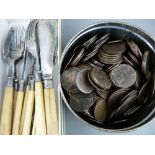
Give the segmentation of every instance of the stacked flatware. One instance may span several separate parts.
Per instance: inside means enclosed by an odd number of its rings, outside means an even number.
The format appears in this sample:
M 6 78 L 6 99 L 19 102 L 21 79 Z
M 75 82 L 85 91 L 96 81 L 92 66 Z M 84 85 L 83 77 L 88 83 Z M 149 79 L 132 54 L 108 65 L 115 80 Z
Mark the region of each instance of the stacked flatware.
M 12 27 L 9 31 L 6 38 L 3 50 L 3 57 L 5 61 L 9 66 L 4 96 L 2 108 L 2 113 L 0 121 L 0 134 L 12 135 L 28 135 L 32 134 L 41 135 L 51 134 L 57 135 L 59 134 L 58 121 L 57 106 L 55 100 L 55 92 L 53 86 L 53 77 L 52 72 L 56 61 L 57 41 L 57 20 L 53 20 L 50 22 L 47 20 L 31 20 L 26 31 L 23 27 Z M 16 69 L 16 64 L 20 64 L 21 69 L 20 71 Z M 18 73 L 21 71 L 21 75 Z

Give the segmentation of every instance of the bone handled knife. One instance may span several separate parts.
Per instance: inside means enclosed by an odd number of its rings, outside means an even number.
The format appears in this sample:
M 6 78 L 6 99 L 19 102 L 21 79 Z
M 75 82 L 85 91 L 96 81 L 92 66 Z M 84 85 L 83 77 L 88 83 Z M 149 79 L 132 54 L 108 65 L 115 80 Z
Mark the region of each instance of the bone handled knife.
M 46 119 L 47 134 L 52 135 L 58 135 L 59 133 L 58 122 L 57 105 L 55 99 L 55 90 L 53 87 L 53 67 L 55 63 L 56 54 L 57 50 L 57 20 L 40 20 L 37 26 L 38 38 L 40 49 L 41 65 L 41 69 L 43 74 L 44 84 L 44 95 Z

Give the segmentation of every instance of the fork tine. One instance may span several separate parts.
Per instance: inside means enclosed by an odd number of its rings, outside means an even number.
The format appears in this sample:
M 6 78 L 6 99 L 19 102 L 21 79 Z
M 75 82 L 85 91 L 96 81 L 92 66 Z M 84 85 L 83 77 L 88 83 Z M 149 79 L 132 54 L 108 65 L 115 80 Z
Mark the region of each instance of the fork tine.
M 26 33 L 26 39 L 29 40 L 30 38 L 31 29 L 33 21 L 31 20 L 28 26 Z
M 16 32 L 17 36 L 16 35 L 17 39 L 17 48 L 20 49 L 20 38 L 21 38 L 20 34 L 21 28 L 19 27 L 17 27 L 17 34 Z
M 33 38 L 35 38 L 35 31 L 36 25 L 38 22 L 39 21 L 35 19 L 32 27 L 31 36 Z
M 29 40 L 31 37 L 31 33 L 32 29 L 31 31 L 33 23 L 35 21 L 31 20 L 29 26 L 29 31 L 28 36 Z
M 29 34 L 30 24 L 29 22 L 26 32 L 26 36 L 25 37 L 27 41 L 29 38 Z
M 1 52 L 3 52 L 3 56 L 4 60 L 6 60 L 8 56 L 8 51 L 9 45 L 11 45 L 12 38 L 13 32 L 14 31 L 13 27 L 11 27 L 6 37 L 6 39 L 4 45 L 4 50 Z
M 31 23 L 30 32 L 29 36 L 30 34 L 30 39 L 32 37 L 33 29 L 35 22 L 35 20 L 32 20 Z
M 16 37 L 15 34 L 16 32 L 14 31 L 16 31 L 14 27 L 13 34 L 11 40 L 11 46 L 13 50 L 15 47 L 15 42 L 16 44 L 15 37 Z
M 21 36 L 22 38 L 21 33 L 21 27 L 18 27 L 17 30 L 17 39 L 18 43 L 17 43 L 19 50 L 21 47 Z
M 18 28 L 16 26 L 15 31 L 15 39 L 14 37 L 15 41 L 15 48 L 18 48 Z
M 20 48 L 25 48 L 25 31 L 24 27 L 21 27 L 20 36 Z
M 25 47 L 25 31 L 24 27 L 22 27 L 21 38 L 21 46 L 23 46 L 23 43 Z

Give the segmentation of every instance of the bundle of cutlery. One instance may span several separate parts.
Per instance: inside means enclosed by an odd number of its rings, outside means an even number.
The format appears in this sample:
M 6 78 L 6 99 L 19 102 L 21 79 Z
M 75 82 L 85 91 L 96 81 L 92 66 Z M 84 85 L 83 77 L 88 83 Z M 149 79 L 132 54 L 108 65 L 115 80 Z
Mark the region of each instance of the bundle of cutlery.
M 57 51 L 58 38 L 57 37 L 58 33 L 57 30 L 57 20 L 51 20 L 50 22 L 47 20 L 31 20 L 27 28 L 26 29 L 20 26 L 16 27 L 11 27 L 8 33 L 4 44 L 3 53 L 3 60 L 7 63 L 8 67 L 8 71 L 4 94 L 2 109 L 2 112 L 0 120 L 0 134 L 8 135 L 12 134 L 13 135 L 47 135 L 59 135 L 58 119 L 58 115 L 57 106 L 55 100 L 55 91 L 53 87 L 53 66 L 55 65 L 57 57 L 56 53 Z M 16 69 L 19 64 L 20 70 Z

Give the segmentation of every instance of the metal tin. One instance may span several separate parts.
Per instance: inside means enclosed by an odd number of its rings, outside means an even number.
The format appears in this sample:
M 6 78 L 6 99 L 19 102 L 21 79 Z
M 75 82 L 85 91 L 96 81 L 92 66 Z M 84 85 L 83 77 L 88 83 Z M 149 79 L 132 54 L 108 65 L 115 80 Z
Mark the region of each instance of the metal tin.
M 123 39 L 130 39 L 135 41 L 141 44 L 144 48 L 148 49 L 151 53 L 155 53 L 155 43 L 153 39 L 148 35 L 140 29 L 130 25 L 122 23 L 108 22 L 102 22 L 104 23 L 99 23 L 91 26 L 83 30 L 76 35 L 67 45 L 64 50 L 61 58 L 59 75 L 60 74 L 62 73 L 63 67 L 68 60 L 69 59 L 68 55 L 75 46 L 85 40 L 88 36 L 91 37 L 94 33 L 99 32 L 100 34 L 105 33 L 110 33 L 112 34 L 114 39 L 116 40 Z M 152 101 L 151 107 L 148 108 L 148 105 L 144 105 L 144 106 L 139 112 L 139 113 L 133 116 L 132 121 L 128 121 L 122 122 L 120 125 L 119 123 L 108 126 L 109 127 L 106 126 L 91 122 L 82 117 L 74 111 L 72 109 L 69 105 L 68 101 L 60 84 L 60 89 L 62 97 L 65 102 L 67 106 L 74 115 L 81 120 L 90 125 L 97 128 L 97 129 L 105 131 L 125 131 L 137 128 L 148 122 L 154 117 L 155 113 L 155 99 L 150 100 Z

